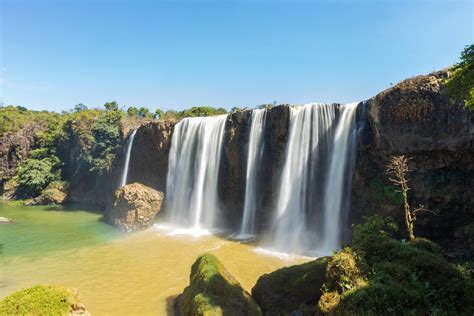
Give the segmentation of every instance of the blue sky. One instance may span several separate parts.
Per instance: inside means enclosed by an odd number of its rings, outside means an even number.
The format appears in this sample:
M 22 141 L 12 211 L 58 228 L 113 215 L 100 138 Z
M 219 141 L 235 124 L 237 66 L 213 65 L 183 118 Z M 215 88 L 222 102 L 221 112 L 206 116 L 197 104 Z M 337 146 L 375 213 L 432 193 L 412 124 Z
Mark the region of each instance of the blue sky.
M 464 46 L 473 42 L 474 26 L 474 1 L 397 1 L 393 0 L 353 1 L 222 1 L 58 0 L 1 0 L 1 94 L 4 104 L 22 105 L 32 109 L 66 110 L 81 102 L 93 108 L 113 99 L 125 106 L 143 106 L 153 109 L 180 109 L 200 105 L 221 106 L 229 109 L 234 106 L 253 106 L 265 103 L 350 102 L 366 99 L 402 79 L 446 67 L 455 62 Z

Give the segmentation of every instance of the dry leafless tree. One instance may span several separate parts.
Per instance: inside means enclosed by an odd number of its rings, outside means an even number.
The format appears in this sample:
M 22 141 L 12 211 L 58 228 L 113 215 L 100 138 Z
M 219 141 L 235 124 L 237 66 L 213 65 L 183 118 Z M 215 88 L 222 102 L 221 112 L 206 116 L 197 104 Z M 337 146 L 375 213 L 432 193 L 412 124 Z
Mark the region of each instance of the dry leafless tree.
M 430 212 L 436 215 L 436 212 L 426 209 L 423 205 L 419 205 L 417 208 L 411 209 L 410 205 L 408 201 L 408 192 L 410 189 L 408 184 L 409 180 L 407 176 L 410 171 L 411 171 L 408 166 L 408 163 L 411 158 L 409 158 L 403 155 L 393 156 L 390 160 L 387 166 L 386 173 L 390 175 L 389 180 L 401 189 L 398 191 L 402 193 L 405 215 L 405 221 L 407 228 L 408 235 L 410 240 L 415 240 L 414 225 L 416 221 L 417 214 L 423 212 Z

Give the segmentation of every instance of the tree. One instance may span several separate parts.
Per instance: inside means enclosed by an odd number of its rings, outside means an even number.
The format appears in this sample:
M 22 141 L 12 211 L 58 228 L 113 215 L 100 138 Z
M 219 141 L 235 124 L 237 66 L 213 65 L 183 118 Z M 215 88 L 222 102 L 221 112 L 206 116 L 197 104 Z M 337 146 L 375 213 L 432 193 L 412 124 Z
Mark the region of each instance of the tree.
M 111 101 L 113 102 L 108 102 L 104 104 L 105 109 L 109 111 L 111 111 L 118 110 L 119 108 L 119 104 L 115 101 Z
M 59 179 L 58 173 L 54 171 L 55 163 L 52 159 L 45 158 L 43 159 L 28 159 L 23 162 L 18 168 L 16 176 L 16 179 L 20 188 L 30 195 L 34 196 L 40 193 L 44 189 L 53 181 Z
M 130 117 L 136 117 L 138 113 L 138 108 L 134 107 L 129 107 L 127 111 L 127 115 Z
M 165 114 L 164 111 L 158 108 L 155 112 L 155 117 L 156 119 L 160 119 L 163 118 L 164 114 Z
M 75 112 L 79 112 L 82 111 L 87 110 L 87 106 L 81 103 L 78 104 L 74 106 L 74 110 Z
M 93 146 L 92 150 L 88 156 L 87 159 L 90 165 L 89 171 L 101 175 L 111 170 L 112 164 L 115 157 L 115 151 L 121 139 L 120 136 L 120 122 L 124 112 L 117 110 L 107 112 L 95 122 L 92 130 L 93 140 Z
M 452 74 L 446 81 L 446 88 L 449 95 L 455 99 L 463 99 L 465 108 L 470 110 L 474 110 L 474 44 L 465 47 L 465 48 L 461 54 L 460 62 L 452 67 Z
M 405 214 L 405 222 L 407 229 L 408 234 L 410 241 L 415 239 L 414 229 L 414 225 L 416 221 L 416 217 L 418 213 L 427 211 L 437 214 L 431 210 L 425 209 L 423 205 L 418 205 L 420 206 L 412 210 L 408 200 L 408 192 L 410 189 L 408 185 L 409 180 L 407 177 L 408 173 L 411 171 L 408 166 L 408 162 L 410 159 L 403 155 L 398 156 L 393 156 L 389 162 L 386 169 L 386 173 L 393 176 L 388 178 L 395 185 L 400 187 L 402 195 Z
M 146 107 L 141 107 L 138 112 L 138 116 L 142 118 L 145 118 L 150 117 L 150 113 L 149 109 L 145 108 Z

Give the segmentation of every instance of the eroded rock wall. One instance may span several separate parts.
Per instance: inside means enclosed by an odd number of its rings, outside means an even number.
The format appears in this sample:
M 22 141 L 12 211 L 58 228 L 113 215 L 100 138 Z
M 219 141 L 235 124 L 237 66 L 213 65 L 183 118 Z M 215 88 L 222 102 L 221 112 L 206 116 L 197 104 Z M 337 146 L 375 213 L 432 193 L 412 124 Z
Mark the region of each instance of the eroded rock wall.
M 411 158 L 410 167 L 413 171 L 409 174 L 411 188 L 410 197 L 412 207 L 422 203 L 426 208 L 439 212 L 437 216 L 428 213 L 419 216 L 416 226 L 416 231 L 419 235 L 440 241 L 455 237 L 459 229 L 474 221 L 474 199 L 472 199 L 472 189 L 474 185 L 474 112 L 463 109 L 461 102 L 453 102 L 444 91 L 443 81 L 448 75 L 448 71 L 441 71 L 424 76 L 418 76 L 401 82 L 393 87 L 382 92 L 362 105 L 361 116 L 366 116 L 366 123 L 360 131 L 359 143 L 352 198 L 351 222 L 360 222 L 364 216 L 379 213 L 392 216 L 403 224 L 403 213 L 400 196 L 395 192 L 392 184 L 388 182 L 385 167 L 391 156 L 403 154 Z

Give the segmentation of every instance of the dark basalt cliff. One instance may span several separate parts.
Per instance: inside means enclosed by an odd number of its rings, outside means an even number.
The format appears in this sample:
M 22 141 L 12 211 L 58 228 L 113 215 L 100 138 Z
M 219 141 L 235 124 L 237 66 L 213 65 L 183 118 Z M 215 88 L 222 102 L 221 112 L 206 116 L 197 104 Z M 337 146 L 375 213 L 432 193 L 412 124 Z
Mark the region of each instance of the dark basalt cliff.
M 410 196 L 412 207 L 422 203 L 426 208 L 438 212 L 437 216 L 428 213 L 419 216 L 415 230 L 419 235 L 439 241 L 444 241 L 458 237 L 462 241 L 472 243 L 472 232 L 465 228 L 474 221 L 474 200 L 471 193 L 474 186 L 474 112 L 463 109 L 461 102 L 453 103 L 444 91 L 443 81 L 448 75 L 448 71 L 441 71 L 424 76 L 418 76 L 404 81 L 382 92 L 370 100 L 360 105 L 360 118 L 367 123 L 361 125 L 352 199 L 351 222 L 360 222 L 363 216 L 378 213 L 391 216 L 402 222 L 401 200 L 399 195 L 394 191 L 385 174 L 385 167 L 389 158 L 393 155 L 403 154 L 411 158 L 410 167 L 413 171 L 409 175 L 411 187 Z
M 474 185 L 474 113 L 463 109 L 462 103 L 453 103 L 444 91 L 443 81 L 448 75 L 448 71 L 440 71 L 429 75 L 410 78 L 382 92 L 373 98 L 359 104 L 357 112 L 358 145 L 356 165 L 353 182 L 350 223 L 360 223 L 364 216 L 378 213 L 393 217 L 402 223 L 402 210 L 400 197 L 392 185 L 388 182 L 385 167 L 391 156 L 401 154 L 411 157 L 411 205 L 423 204 L 427 208 L 439 212 L 437 216 L 429 214 L 419 216 L 416 228 L 418 235 L 440 241 L 458 238 L 472 247 L 473 234 L 474 200 L 470 194 Z M 250 119 L 250 110 L 229 114 L 226 124 L 219 177 L 219 193 L 223 208 L 223 219 L 234 229 L 239 227 L 243 209 Z M 259 186 L 258 209 L 256 221 L 260 231 L 267 222 L 276 199 L 279 175 L 283 166 L 288 133 L 289 108 L 286 104 L 268 109 L 265 120 L 263 161 L 259 176 Z M 139 182 L 161 191 L 165 191 L 168 159 L 174 122 L 154 122 L 141 126 L 137 133 L 130 161 L 129 182 Z
M 240 227 L 245 196 L 248 144 L 250 128 L 251 111 L 243 111 L 230 114 L 226 122 L 223 151 L 219 176 L 219 195 L 224 206 L 225 216 L 230 227 L 236 229 Z M 289 107 L 285 104 L 268 110 L 266 114 L 264 133 L 264 147 L 261 167 L 257 176 L 258 182 L 257 192 L 262 192 L 257 201 L 259 210 L 256 215 L 256 225 L 261 230 L 263 225 L 269 222 L 268 217 L 273 206 L 280 172 L 283 166 L 288 132 L 288 119 Z
M 130 158 L 128 181 L 130 183 L 136 182 L 141 183 L 160 191 L 164 192 L 166 189 L 166 181 L 168 166 L 168 160 L 171 143 L 172 133 L 174 122 L 168 121 L 161 121 L 157 122 L 152 122 L 141 126 L 137 131 L 133 145 L 133 149 L 131 153 Z

